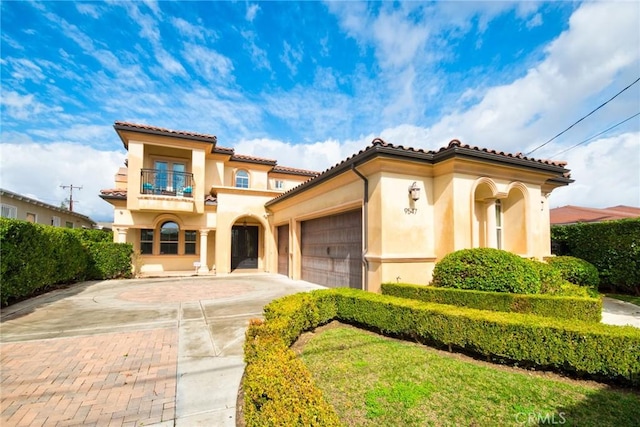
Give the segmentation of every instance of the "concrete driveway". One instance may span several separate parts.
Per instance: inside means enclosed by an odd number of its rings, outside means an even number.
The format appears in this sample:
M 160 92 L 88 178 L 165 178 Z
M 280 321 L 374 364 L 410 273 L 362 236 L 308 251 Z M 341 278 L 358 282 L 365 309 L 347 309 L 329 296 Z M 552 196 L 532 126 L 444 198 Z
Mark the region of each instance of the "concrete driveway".
M 276 297 L 323 287 L 270 274 L 227 275 L 85 282 L 16 304 L 3 310 L 0 328 L 1 373 L 0 426 L 65 426 L 76 425 L 123 426 L 236 426 L 236 393 L 244 370 L 243 351 L 244 334 L 250 318 L 262 317 L 262 307 Z

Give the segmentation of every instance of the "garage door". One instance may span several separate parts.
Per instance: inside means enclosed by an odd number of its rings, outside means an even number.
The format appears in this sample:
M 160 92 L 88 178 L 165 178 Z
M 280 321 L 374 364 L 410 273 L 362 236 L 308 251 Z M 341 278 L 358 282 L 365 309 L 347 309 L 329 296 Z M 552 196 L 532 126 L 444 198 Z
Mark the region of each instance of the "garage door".
M 330 287 L 341 287 L 362 288 L 362 217 L 361 210 L 344 213 L 302 222 L 301 227 L 302 279 L 314 283 Z
M 289 225 L 285 225 L 277 227 L 278 249 L 278 273 L 284 275 L 288 275 L 289 246 Z

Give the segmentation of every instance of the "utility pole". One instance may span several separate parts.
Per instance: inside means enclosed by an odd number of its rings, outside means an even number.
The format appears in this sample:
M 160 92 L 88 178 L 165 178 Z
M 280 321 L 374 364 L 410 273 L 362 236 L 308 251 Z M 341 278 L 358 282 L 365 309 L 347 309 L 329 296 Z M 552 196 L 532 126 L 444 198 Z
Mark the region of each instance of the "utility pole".
M 61 188 L 65 189 L 69 188 L 70 190 L 69 205 L 69 209 L 72 213 L 73 211 L 73 189 L 78 189 L 80 190 L 84 187 L 80 186 L 73 186 L 72 184 L 67 186 L 65 185 L 60 185 Z

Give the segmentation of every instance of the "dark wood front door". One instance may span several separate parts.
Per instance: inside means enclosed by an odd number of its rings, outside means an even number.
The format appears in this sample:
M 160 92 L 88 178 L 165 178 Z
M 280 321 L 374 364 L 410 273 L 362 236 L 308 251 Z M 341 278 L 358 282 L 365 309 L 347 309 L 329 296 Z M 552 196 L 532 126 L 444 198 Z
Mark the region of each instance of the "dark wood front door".
M 232 226 L 232 238 L 231 247 L 232 253 L 231 266 L 231 270 L 240 269 L 247 269 L 258 268 L 258 258 L 259 230 L 257 226 Z

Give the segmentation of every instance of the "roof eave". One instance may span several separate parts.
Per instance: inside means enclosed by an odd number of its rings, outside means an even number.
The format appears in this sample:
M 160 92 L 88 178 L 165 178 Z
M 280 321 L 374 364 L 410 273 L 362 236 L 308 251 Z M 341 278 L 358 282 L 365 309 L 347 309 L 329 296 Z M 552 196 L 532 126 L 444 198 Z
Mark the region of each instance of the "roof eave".
M 114 128 L 120 137 L 126 149 L 128 149 L 128 145 L 120 131 L 126 131 L 161 136 L 180 139 L 183 139 L 213 144 L 212 153 L 217 143 L 217 137 L 213 136 L 208 137 L 195 135 L 179 134 L 156 129 L 150 129 L 139 127 L 128 126 L 119 123 L 115 123 Z

